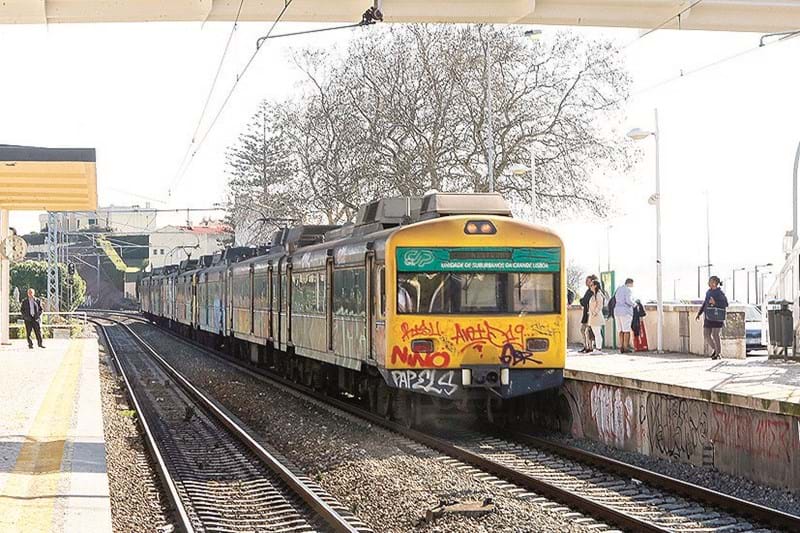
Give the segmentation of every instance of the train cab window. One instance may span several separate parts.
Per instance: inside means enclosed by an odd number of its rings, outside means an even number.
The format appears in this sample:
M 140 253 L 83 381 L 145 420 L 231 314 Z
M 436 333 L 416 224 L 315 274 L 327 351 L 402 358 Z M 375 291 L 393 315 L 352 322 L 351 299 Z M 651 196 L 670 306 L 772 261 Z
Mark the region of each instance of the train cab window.
M 488 272 L 398 272 L 397 301 L 397 312 L 401 314 L 464 314 L 487 313 L 555 313 L 558 309 L 558 275 L 553 273 Z

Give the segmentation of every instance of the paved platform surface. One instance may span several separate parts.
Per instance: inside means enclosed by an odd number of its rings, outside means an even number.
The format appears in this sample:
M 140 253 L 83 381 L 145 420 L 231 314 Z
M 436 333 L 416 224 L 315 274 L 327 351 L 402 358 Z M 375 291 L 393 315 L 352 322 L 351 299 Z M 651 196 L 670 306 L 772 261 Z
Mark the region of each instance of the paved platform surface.
M 728 359 L 714 360 L 686 354 L 652 354 L 648 353 L 591 355 L 571 352 L 567 356 L 565 378 L 589 381 L 688 398 L 704 400 L 762 411 L 800 416 L 800 363 L 769 360 L 764 356 L 749 357 L 745 359 Z
M 76 531 L 110 532 L 112 528 L 103 431 L 98 364 L 97 339 L 48 339 L 44 349 L 28 349 L 25 341 L 13 341 L 11 346 L 0 346 L 0 532 Z

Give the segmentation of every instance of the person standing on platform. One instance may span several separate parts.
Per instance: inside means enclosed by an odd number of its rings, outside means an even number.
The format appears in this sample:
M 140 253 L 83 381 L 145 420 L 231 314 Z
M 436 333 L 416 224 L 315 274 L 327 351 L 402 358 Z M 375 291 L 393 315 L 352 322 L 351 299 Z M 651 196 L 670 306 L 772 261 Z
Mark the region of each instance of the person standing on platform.
M 587 289 L 580 301 L 583 310 L 581 324 L 581 332 L 584 343 L 584 347 L 579 353 L 588 353 L 593 351 L 594 347 L 594 338 L 589 321 L 589 304 L 593 293 L 591 289 L 592 282 L 597 279 L 595 275 L 591 275 L 586 278 L 585 282 Z
M 40 300 L 35 297 L 35 289 L 29 288 L 27 292 L 27 298 L 21 302 L 21 312 L 26 328 L 26 336 L 29 348 L 33 350 L 33 344 L 31 338 L 32 330 L 35 334 L 39 348 L 44 348 L 42 340 L 40 321 L 42 313 L 42 305 Z
M 595 339 L 595 349 L 590 353 L 595 354 L 602 354 L 603 341 L 602 328 L 605 323 L 605 317 L 603 311 L 606 300 L 606 296 L 598 279 L 592 280 L 590 289 L 592 293 L 589 303 L 589 313 L 588 322 Z
M 614 308 L 614 314 L 619 332 L 620 353 L 627 353 L 632 352 L 631 341 L 631 329 L 633 318 L 635 302 L 632 295 L 633 279 L 629 278 L 616 291 L 614 296 L 616 301 Z
M 708 283 L 709 289 L 708 289 L 703 303 L 695 320 L 699 320 L 700 316 L 704 315 L 704 337 L 705 343 L 711 347 L 712 352 L 711 359 L 721 359 L 721 346 L 720 333 L 725 321 L 726 311 L 729 304 L 726 296 L 721 288 L 721 280 L 716 276 L 711 276 Z

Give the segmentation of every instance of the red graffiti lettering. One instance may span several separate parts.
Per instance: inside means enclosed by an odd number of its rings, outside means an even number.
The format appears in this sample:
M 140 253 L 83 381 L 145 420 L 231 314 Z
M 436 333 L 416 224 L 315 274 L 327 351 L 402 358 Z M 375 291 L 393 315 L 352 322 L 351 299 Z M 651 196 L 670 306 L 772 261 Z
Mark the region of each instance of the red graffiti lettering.
M 406 322 L 401 323 L 401 327 L 402 341 L 406 341 L 413 338 L 420 337 L 442 337 L 438 322 L 430 322 L 423 320 L 416 324 L 410 324 Z
M 461 350 L 462 352 L 471 347 L 475 348 L 481 352 L 484 345 L 489 344 L 501 349 L 507 345 L 517 346 L 521 349 L 524 345 L 524 336 L 525 326 L 521 324 L 513 325 L 509 325 L 504 329 L 491 325 L 487 320 L 482 323 L 474 326 L 463 326 L 457 322 L 455 325 L 455 333 L 450 339 L 457 345 L 464 344 Z
M 750 454 L 757 457 L 791 461 L 791 457 L 796 454 L 797 442 L 792 438 L 790 422 L 774 415 L 762 414 L 754 415 L 747 412 L 738 412 L 732 409 L 714 405 L 713 411 L 714 427 L 713 440 L 715 444 L 727 446 Z
M 412 368 L 440 368 L 447 367 L 450 363 L 450 354 L 445 351 L 440 351 L 429 353 L 410 352 L 407 346 L 402 348 L 396 345 L 392 348 L 391 361 L 393 365 L 399 362 Z

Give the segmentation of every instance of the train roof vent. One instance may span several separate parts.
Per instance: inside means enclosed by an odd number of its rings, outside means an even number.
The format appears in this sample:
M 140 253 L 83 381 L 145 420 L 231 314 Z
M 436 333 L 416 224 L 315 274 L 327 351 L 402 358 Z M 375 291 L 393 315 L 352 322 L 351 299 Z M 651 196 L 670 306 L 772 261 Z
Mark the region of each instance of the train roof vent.
M 179 267 L 179 271 L 182 272 L 188 271 L 194 269 L 198 263 L 198 259 L 185 259 L 180 262 Z
M 429 193 L 423 198 L 420 213 L 420 219 L 424 220 L 451 215 L 484 215 L 513 216 L 510 207 L 499 193 L 437 193 Z
M 335 229 L 329 231 L 324 234 L 324 241 L 333 241 L 346 238 L 352 236 L 354 228 L 354 223 L 348 223 L 344 225 Z
M 170 265 L 165 265 L 163 268 L 162 274 L 167 275 L 177 272 L 178 269 L 178 265 L 174 264 Z
M 199 265 L 202 267 L 206 267 L 211 266 L 213 259 L 213 255 L 204 255 L 199 258 Z
M 243 260 L 254 256 L 256 252 L 256 248 L 239 246 L 241 247 L 234 247 L 226 248 L 222 253 L 219 259 L 219 261 L 229 264 Z
M 380 224 L 380 226 L 375 226 L 376 229 L 383 229 L 404 224 L 417 217 L 421 206 L 422 199 L 418 197 L 396 197 L 394 198 L 385 198 L 373 201 L 365 205 L 360 207 L 356 217 L 355 226 L 371 226 L 375 224 Z
M 341 226 L 335 225 L 303 225 L 290 228 L 285 243 L 286 248 L 290 251 L 306 246 L 323 242 L 326 232 L 337 229 Z

